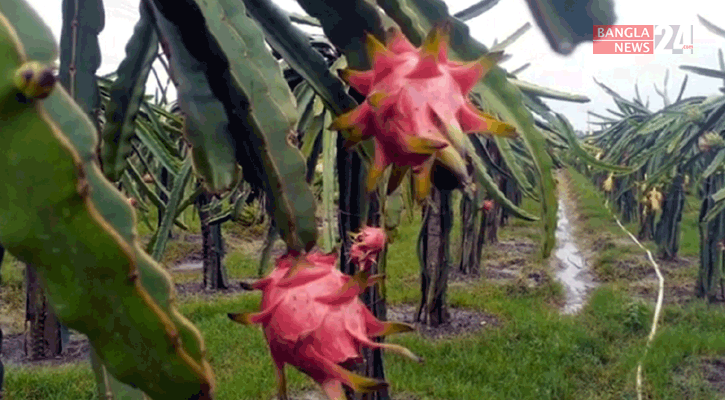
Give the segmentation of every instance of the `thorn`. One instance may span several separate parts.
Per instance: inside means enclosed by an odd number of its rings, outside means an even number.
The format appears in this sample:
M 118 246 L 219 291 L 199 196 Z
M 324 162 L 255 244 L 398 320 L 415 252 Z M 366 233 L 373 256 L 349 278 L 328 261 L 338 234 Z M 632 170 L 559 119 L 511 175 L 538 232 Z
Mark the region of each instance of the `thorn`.
M 367 33 L 366 38 L 366 45 L 369 59 L 371 64 L 375 64 L 379 56 L 384 55 L 388 55 L 389 51 L 384 44 L 377 39 L 373 34 Z

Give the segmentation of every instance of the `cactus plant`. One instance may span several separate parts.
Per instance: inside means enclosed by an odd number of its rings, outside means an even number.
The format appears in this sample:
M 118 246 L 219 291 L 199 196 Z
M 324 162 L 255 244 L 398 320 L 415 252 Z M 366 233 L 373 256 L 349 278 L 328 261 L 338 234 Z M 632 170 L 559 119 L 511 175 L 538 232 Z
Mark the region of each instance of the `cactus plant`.
M 663 102 L 663 108 L 657 111 L 650 110 L 648 101 L 643 101 L 635 84 L 635 99 L 629 101 L 601 82 L 596 82 L 615 102 L 617 110 L 609 110 L 615 117 L 589 113 L 602 120 L 596 124 L 603 127 L 582 141 L 571 140 L 580 166 L 587 165 L 586 171 L 595 166 L 615 172 L 616 178 L 596 172 L 590 176 L 596 184 L 611 190 L 611 198 L 624 217 L 640 218 L 639 239 L 655 239 L 661 256 L 672 259 L 678 256 L 680 227 L 688 183 L 701 185 L 702 204 L 700 210 L 700 270 L 696 284 L 696 295 L 712 300 L 722 272 L 722 239 L 721 214 L 725 208 L 725 199 L 720 176 L 725 155 L 723 133 L 725 129 L 725 97 L 721 95 L 706 97 L 683 97 L 688 77 L 682 81 L 677 98 L 672 102 L 667 94 L 667 81 L 670 75 L 666 75 L 663 88 L 655 87 Z M 725 68 L 719 51 L 721 71 L 693 66 L 681 66 L 685 71 L 722 79 Z M 724 31 L 703 18 L 698 17 L 705 28 L 721 36 Z M 627 166 L 626 169 L 613 170 L 614 165 Z M 583 147 L 588 147 L 596 157 L 587 154 Z M 634 201 L 635 191 L 640 200 L 638 207 Z
M 232 182 L 238 163 L 243 167 L 244 179 L 255 187 L 263 188 L 270 200 L 268 209 L 275 219 L 282 237 L 293 250 L 308 250 L 316 243 L 317 233 L 314 218 L 315 203 L 313 195 L 305 180 L 305 164 L 299 151 L 287 142 L 296 118 L 292 95 L 272 54 L 266 49 L 259 24 L 247 15 L 243 3 L 227 1 L 171 3 L 167 1 L 156 0 L 150 4 L 157 25 L 171 52 L 171 69 L 180 86 L 180 106 L 186 115 L 195 115 L 200 105 L 212 108 L 203 115 L 215 115 L 215 121 L 196 122 L 186 125 L 186 131 L 192 141 L 195 167 L 207 178 L 205 184 L 211 184 L 213 175 L 226 176 L 223 182 Z M 197 26 L 204 37 L 203 41 L 198 40 L 198 33 L 184 28 L 191 24 Z M 229 58 L 230 54 L 248 54 L 243 58 Z M 213 192 L 218 191 L 226 186 L 208 188 Z M 227 158 L 231 155 L 235 157 L 236 161 Z
M 1 145 L 11 157 L 0 158 L 1 168 L 17 178 L 3 180 L 0 201 L 0 242 L 17 258 L 35 266 L 54 310 L 62 321 L 70 327 L 86 334 L 107 370 L 122 382 L 136 386 L 153 398 L 211 398 L 215 381 L 199 333 L 176 309 L 173 303 L 169 277 L 140 247 L 135 233 L 133 213 L 125 198 L 103 176 L 95 161 L 96 137 L 93 124 L 62 87 L 57 86 L 48 65 L 54 59 L 55 45 L 48 29 L 25 2 L 4 2 L 0 9 L 0 45 L 4 56 L 0 65 L 3 71 L 0 83 L 0 108 L 4 113 Z M 13 26 L 7 15 L 20 15 L 24 24 Z
M 523 101 L 542 107 L 532 96 L 552 93 L 515 79 L 491 62 L 500 56 L 472 40 L 462 22 L 453 18 L 440 0 L 356 0 L 338 3 L 319 0 L 299 0 L 346 57 L 340 60 L 356 70 L 381 72 L 379 63 L 366 57 L 361 40 L 366 32 L 381 40 L 385 28 L 399 25 L 397 57 L 410 63 L 376 84 L 404 90 L 385 98 L 374 94 L 365 99 L 347 88 L 268 0 L 142 0 L 137 43 L 129 43 L 127 58 L 107 90 L 105 143 L 110 147 L 101 149 L 106 176 L 120 183 L 130 200 L 111 187 L 93 162 L 96 142 L 91 130 L 98 95 L 81 95 L 77 101 L 86 105 L 79 111 L 61 88 L 53 90 L 44 71 L 54 55 L 46 46 L 27 46 L 28 60 L 38 60 L 16 75 L 21 104 L 1 95 L 3 103 L 24 111 L 13 116 L 7 126 L 24 117 L 40 126 L 32 133 L 45 140 L 41 161 L 54 162 L 57 170 L 37 171 L 16 166 L 17 157 L 2 161 L 19 171 L 57 179 L 18 211 L 7 197 L 0 204 L 0 216 L 21 215 L 38 233 L 1 228 L 0 242 L 39 266 L 51 298 L 64 318 L 93 332 L 93 363 L 117 378 L 101 385 L 134 384 L 153 397 L 210 398 L 214 382 L 198 335 L 174 310 L 168 279 L 139 247 L 133 232 L 134 220 L 129 202 L 143 209 L 145 195 L 159 210 L 159 226 L 148 250 L 159 259 L 173 224 L 184 226 L 176 217 L 202 192 L 187 188 L 194 171 L 209 192 L 224 197 L 239 183 L 240 172 L 255 189 L 264 188 L 275 228 L 287 244 L 289 253 L 318 265 L 310 270 L 278 265 L 270 277 L 285 269 L 303 277 L 314 271 L 327 271 L 318 279 L 289 286 L 301 293 L 317 293 L 322 282 L 339 286 L 354 282 L 342 293 L 353 298 L 371 283 L 362 278 L 385 265 L 385 246 L 374 226 L 395 225 L 395 218 L 384 218 L 398 207 L 377 190 L 364 197 L 362 177 L 368 175 L 374 183 L 390 154 L 404 154 L 419 177 L 418 198 L 422 200 L 435 159 L 451 168 L 465 184 L 469 178 L 463 160 L 470 157 L 473 174 L 490 197 L 517 217 L 536 220 L 506 196 L 474 148 L 478 138 L 461 134 L 468 128 L 495 130 L 489 122 L 511 133 L 514 127 L 495 121 L 502 116 L 522 132 L 520 142 L 497 142 L 506 164 L 525 195 L 542 201 L 542 255 L 547 256 L 552 246 L 556 204 L 550 172 L 553 163 L 546 145 L 563 142 L 555 131 L 539 132 Z M 341 382 L 368 388 L 384 387 L 382 382 L 353 376 L 331 364 L 360 358 L 359 344 L 409 353 L 397 347 L 371 341 L 367 335 L 409 329 L 397 324 L 379 324 L 356 298 L 344 304 L 367 319 L 346 319 L 342 308 L 321 307 L 329 312 L 302 344 L 321 353 L 324 370 L 286 349 L 272 353 L 312 373 L 332 397 L 342 397 Z M 395 122 L 419 125 L 410 139 L 389 141 L 381 150 L 364 143 L 356 153 L 346 153 L 341 139 L 329 127 L 332 117 L 363 111 L 366 106 L 378 107 L 377 113 L 405 111 Z M 178 89 L 183 117 L 157 131 L 152 108 L 142 102 L 139 92 L 155 48 L 154 33 L 158 35 Z M 320 154 L 323 159 L 324 248 L 331 250 L 337 235 L 343 242 L 341 262 L 345 274 L 361 269 L 352 279 L 334 270 L 335 259 L 309 252 L 317 241 L 314 194 L 307 183 Z M 418 45 L 441 18 L 452 24 L 452 54 L 461 61 L 482 58 L 487 65 L 447 62 L 436 30 L 418 53 L 407 40 Z M 100 254 L 117 255 L 107 267 L 108 275 L 94 276 L 74 293 L 61 286 L 61 273 L 81 281 Z M 68 66 L 84 67 L 81 91 L 92 91 L 98 51 L 72 53 Z M 451 96 L 441 103 L 418 82 L 398 78 L 411 71 L 422 77 L 438 68 L 445 72 L 433 86 Z M 97 327 L 109 323 L 121 319 L 143 344 L 130 350 L 124 341 Z M 86 316 L 72 306 L 88 300 L 88 290 L 117 313 Z M 46 207 L 50 216 L 59 219 L 58 230 L 47 233 L 28 211 L 32 205 Z M 290 88 L 265 40 L 305 81 Z M 19 36 L 31 40 L 27 14 L 13 12 L 17 0 L 0 4 L 0 11 L 18 17 Z M 87 247 L 64 249 L 52 260 L 48 254 L 55 251 L 46 235 L 54 240 L 74 229 L 67 237 Z M 340 191 L 339 236 L 333 230 L 335 157 Z M 17 131 L 2 140 L 21 156 L 32 157 Z M 384 317 L 377 287 L 367 287 L 365 297 L 379 319 Z M 337 342 L 341 349 L 319 348 L 320 343 L 335 333 L 350 333 L 354 340 Z M 82 27 L 90 37 L 104 25 L 100 14 L 87 14 L 94 18 Z M 191 145 L 191 157 L 185 157 L 185 148 L 164 133 L 182 134 Z M 391 190 L 406 178 L 399 168 L 386 181 Z M 231 218 L 242 203 L 238 200 L 214 221 Z M 382 362 L 377 352 L 375 359 L 370 375 L 382 378 Z M 486 8 L 476 7 L 457 14 L 461 19 L 472 18 Z M 347 75 L 354 87 L 363 91 L 362 73 Z M 85 225 L 63 219 L 66 204 Z M 99 0 L 66 1 L 66 5 L 83 4 L 91 12 Z M 5 183 L 22 194 L 30 180 Z M 367 233 L 352 239 L 347 235 L 365 224 Z M 114 356 L 125 350 L 138 365 Z M 171 346 L 162 346 L 177 333 L 183 339 Z M 119 287 L 125 288 L 116 299 L 105 295 Z M 99 241 L 97 252 L 90 251 L 89 238 Z M 73 78 L 73 69 L 63 67 L 61 76 Z M 85 55 L 92 59 L 85 67 L 77 62 Z M 36 255 L 27 250 L 36 244 L 43 249 Z M 156 190 L 142 178 L 146 173 L 156 185 Z M 217 208 L 222 200 L 214 199 L 207 209 Z M 144 146 L 134 146 L 133 130 Z M 295 148 L 303 130 L 302 152 Z M 183 383 L 169 388 L 172 376 Z M 353 328 L 342 332 L 341 319 Z M 133 161 L 122 164 L 130 153 Z
M 422 228 L 419 234 L 417 251 L 421 270 L 421 300 L 415 316 L 415 320 L 432 326 L 436 326 L 446 323 L 450 318 L 446 301 L 450 263 L 450 236 L 452 225 L 451 197 L 452 191 L 434 187 L 431 198 L 424 209 L 425 215 Z
M 713 195 L 723 188 L 724 177 L 721 173 L 705 178 L 703 198 L 700 214 L 700 260 L 701 265 L 696 284 L 696 296 L 710 300 L 715 300 L 717 285 L 722 285 L 723 263 L 723 240 L 725 236 L 725 213 L 721 212 L 713 216 L 708 214 L 713 207 L 714 203 Z
M 105 111 L 105 123 L 102 134 L 103 140 L 101 156 L 104 173 L 111 181 L 118 181 L 126 168 L 126 160 L 133 151 L 131 140 L 135 126 L 133 121 L 141 107 L 146 82 L 151 69 L 152 62 L 156 58 L 158 49 L 158 38 L 147 8 L 141 2 L 139 9 L 140 17 L 133 34 L 126 47 L 126 56 L 117 69 L 117 78 L 110 87 L 110 100 Z

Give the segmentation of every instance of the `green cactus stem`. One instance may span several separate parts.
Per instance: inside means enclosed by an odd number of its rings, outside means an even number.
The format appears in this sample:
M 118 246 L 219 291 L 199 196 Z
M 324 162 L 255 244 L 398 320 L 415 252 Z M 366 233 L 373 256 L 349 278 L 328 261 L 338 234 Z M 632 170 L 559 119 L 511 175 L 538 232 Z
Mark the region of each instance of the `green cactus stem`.
M 705 218 L 715 202 L 711 196 L 722 188 L 725 180 L 724 174 L 716 174 L 707 178 L 703 184 L 704 192 L 700 215 L 700 268 L 696 285 L 696 296 L 702 298 L 715 299 L 718 283 L 722 284 L 723 256 L 723 239 L 725 235 L 725 212 L 721 212 L 706 222 Z
M 680 235 L 680 225 L 685 201 L 683 187 L 683 174 L 677 174 L 674 179 L 667 194 L 665 195 L 662 214 L 656 227 L 655 240 L 658 245 L 658 250 L 661 256 L 671 260 L 676 258 L 679 249 Z
M 0 148 L 5 149 L 0 161 L 0 169 L 14 179 L 2 179 L 0 186 L 0 241 L 16 258 L 35 267 L 55 313 L 69 327 L 86 334 L 106 369 L 122 383 L 137 387 L 154 399 L 183 398 L 212 399 L 214 379 L 200 334 L 174 307 L 170 276 L 141 249 L 135 229 L 135 217 L 126 199 L 102 174 L 95 160 L 97 138 L 93 123 L 62 87 L 55 85 L 44 100 L 32 97 L 39 92 L 25 90 L 35 85 L 42 87 L 52 86 L 46 74 L 55 54 L 55 45 L 48 29 L 24 1 L 3 1 L 0 7 L 0 102 Z M 23 24 L 14 26 L 6 15 L 18 15 Z M 23 79 L 19 88 L 13 79 L 19 69 Z

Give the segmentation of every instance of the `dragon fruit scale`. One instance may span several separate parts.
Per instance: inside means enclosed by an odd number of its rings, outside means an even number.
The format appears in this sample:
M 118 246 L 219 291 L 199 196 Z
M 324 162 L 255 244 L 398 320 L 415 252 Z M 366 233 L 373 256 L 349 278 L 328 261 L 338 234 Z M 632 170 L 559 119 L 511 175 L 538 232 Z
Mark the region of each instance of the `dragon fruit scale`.
M 431 171 L 435 164 L 446 166 L 460 182 L 469 182 L 465 159 L 467 153 L 463 134 L 478 132 L 512 137 L 517 134 L 514 127 L 478 110 L 467 98 L 474 85 L 501 59 L 502 52 L 489 53 L 476 62 L 464 63 L 450 61 L 447 55 L 448 25 L 442 25 L 432 30 L 420 48 L 414 47 L 401 31 L 394 29 L 388 32 L 387 46 L 378 41 L 373 35 L 367 35 L 367 46 L 373 69 L 362 71 L 347 69 L 339 71 L 342 78 L 366 98 L 365 102 L 334 120 L 330 129 L 346 131 L 348 148 L 366 139 L 374 139 L 375 156 L 368 173 L 367 184 L 368 191 L 375 189 L 378 179 L 391 163 L 394 169 L 393 176 L 401 177 L 412 168 L 417 200 L 422 200 L 429 194 L 431 187 Z M 390 179 L 388 193 L 396 189 L 403 179 Z
M 257 313 L 230 313 L 229 318 L 242 324 L 261 324 L 265 334 L 276 369 L 280 400 L 287 400 L 284 366 L 289 364 L 306 374 L 319 384 L 330 400 L 345 400 L 343 385 L 360 392 L 374 391 L 386 386 L 387 382 L 360 376 L 349 371 L 344 367 L 363 361 L 361 346 L 390 350 L 419 362 L 423 361 L 407 349 L 393 344 L 377 343 L 370 338 L 414 330 L 411 325 L 394 322 L 383 322 L 376 319 L 358 297 L 364 289 L 383 278 L 363 270 L 352 276 L 344 274 L 336 268 L 337 255 L 312 252 L 304 255 L 288 253 L 277 259 L 273 271 L 266 277 L 248 286 L 262 291 L 261 311 Z

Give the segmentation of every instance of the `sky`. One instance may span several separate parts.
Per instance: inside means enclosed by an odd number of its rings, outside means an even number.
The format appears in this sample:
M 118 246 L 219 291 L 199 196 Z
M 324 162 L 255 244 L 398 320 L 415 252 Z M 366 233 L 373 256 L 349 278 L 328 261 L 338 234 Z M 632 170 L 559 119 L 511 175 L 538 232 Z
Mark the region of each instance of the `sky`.
M 717 26 L 725 28 L 725 4 L 718 0 L 615 0 L 616 24 L 660 25 L 665 24 L 694 25 L 694 54 L 668 55 L 607 55 L 593 54 L 592 42 L 580 44 L 570 55 L 563 56 L 554 52 L 538 27 L 525 0 L 502 0 L 492 9 L 468 22 L 473 38 L 490 47 L 495 39 L 501 41 L 527 22 L 533 25 L 529 31 L 505 50 L 513 56 L 501 65 L 508 70 L 513 70 L 526 63 L 531 63 L 530 67 L 518 75 L 519 79 L 553 89 L 588 96 L 592 101 L 583 104 L 552 100 L 546 101 L 554 111 L 563 113 L 577 130 L 588 130 L 588 120 L 597 121 L 597 117 L 588 117 L 587 110 L 608 116 L 607 108 L 617 110 L 614 102 L 594 81 L 594 77 L 628 99 L 635 98 L 634 84 L 638 83 L 643 100 L 649 97 L 651 110 L 657 110 L 663 107 L 662 98 L 655 92 L 654 83 L 662 90 L 666 70 L 670 73 L 666 92 L 674 101 L 687 71 L 680 70 L 679 65 L 691 65 L 719 69 L 717 50 L 725 46 L 725 39 L 706 30 L 698 21 L 698 13 Z M 106 21 L 104 29 L 99 36 L 103 61 L 98 73 L 104 74 L 114 71 L 125 55 L 125 46 L 138 19 L 138 0 L 105 0 Z M 62 23 L 62 0 L 28 0 L 49 26 L 59 40 Z M 690 73 L 684 97 L 720 95 L 719 89 L 723 84 L 719 80 Z M 445 0 L 453 14 L 477 2 L 477 0 Z M 304 10 L 293 0 L 272 0 L 283 9 L 302 14 Z M 164 82 L 166 78 L 161 65 L 155 65 Z M 152 76 L 147 92 L 153 93 L 154 81 Z

